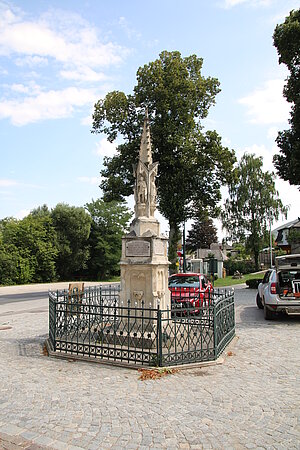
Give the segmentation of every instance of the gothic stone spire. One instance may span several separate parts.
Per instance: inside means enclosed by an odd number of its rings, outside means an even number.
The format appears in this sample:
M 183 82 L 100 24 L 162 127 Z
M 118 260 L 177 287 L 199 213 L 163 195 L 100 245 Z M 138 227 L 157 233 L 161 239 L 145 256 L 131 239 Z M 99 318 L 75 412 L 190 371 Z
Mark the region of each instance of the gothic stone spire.
M 152 160 L 151 141 L 150 128 L 149 124 L 148 109 L 146 108 L 145 116 L 142 135 L 141 140 L 139 156 L 140 162 L 141 160 L 144 164 L 148 165 L 152 164 Z
M 140 147 L 139 157 L 137 165 L 134 166 L 134 174 L 136 179 L 134 191 L 135 203 L 135 214 L 136 218 L 141 217 L 148 217 L 146 218 L 154 217 L 154 212 L 156 208 L 156 192 L 155 179 L 157 175 L 158 166 L 158 162 L 153 163 L 152 157 L 151 144 L 150 127 L 149 125 L 148 110 L 146 109 L 145 117 Z

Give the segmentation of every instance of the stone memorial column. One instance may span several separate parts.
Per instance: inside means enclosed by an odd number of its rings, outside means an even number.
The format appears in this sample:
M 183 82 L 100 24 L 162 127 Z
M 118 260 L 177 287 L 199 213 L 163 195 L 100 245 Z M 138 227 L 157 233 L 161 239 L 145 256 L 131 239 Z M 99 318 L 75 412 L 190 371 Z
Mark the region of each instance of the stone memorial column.
M 160 234 L 160 225 L 154 214 L 156 207 L 156 190 L 155 181 L 159 164 L 152 161 L 151 141 L 148 115 L 146 111 L 146 113 L 140 147 L 138 163 L 134 166 L 135 184 L 134 190 L 135 206 L 135 217 L 130 226 L 130 232 L 122 238 L 122 257 L 120 262 L 121 272 L 121 291 L 120 296 L 122 305 L 127 305 L 128 300 L 139 308 L 144 305 L 145 310 L 160 307 L 161 311 L 170 308 L 170 297 L 168 287 L 168 272 L 169 264 L 167 256 L 167 246 L 168 238 Z M 148 328 L 152 327 L 151 320 L 149 320 Z

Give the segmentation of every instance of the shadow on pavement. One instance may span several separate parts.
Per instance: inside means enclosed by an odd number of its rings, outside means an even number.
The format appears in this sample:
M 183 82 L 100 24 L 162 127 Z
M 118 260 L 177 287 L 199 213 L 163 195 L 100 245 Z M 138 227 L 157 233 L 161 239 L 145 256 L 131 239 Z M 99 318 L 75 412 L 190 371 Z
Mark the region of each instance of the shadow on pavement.
M 257 328 L 271 326 L 287 325 L 292 326 L 299 326 L 300 322 L 300 316 L 289 316 L 283 313 L 278 313 L 274 320 L 264 320 L 264 312 L 255 306 L 245 306 L 242 310 L 237 312 L 236 323 L 236 328 Z

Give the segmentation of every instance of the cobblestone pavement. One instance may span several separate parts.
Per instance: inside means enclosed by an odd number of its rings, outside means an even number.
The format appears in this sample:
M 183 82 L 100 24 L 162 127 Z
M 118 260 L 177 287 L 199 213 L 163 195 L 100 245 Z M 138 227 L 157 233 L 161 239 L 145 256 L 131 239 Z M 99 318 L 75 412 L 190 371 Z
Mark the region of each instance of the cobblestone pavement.
M 0 305 L 0 449 L 90 449 L 214 449 L 300 449 L 300 318 L 281 318 L 273 322 L 264 321 L 262 311 L 257 310 L 255 303 L 255 292 L 247 289 L 237 289 L 236 297 L 237 340 L 222 364 L 206 367 L 184 370 L 157 380 L 139 381 L 138 371 L 102 365 L 54 359 L 43 355 L 43 346 L 48 330 L 48 320 L 46 302 L 37 309 L 37 303 L 24 302 L 13 311 Z

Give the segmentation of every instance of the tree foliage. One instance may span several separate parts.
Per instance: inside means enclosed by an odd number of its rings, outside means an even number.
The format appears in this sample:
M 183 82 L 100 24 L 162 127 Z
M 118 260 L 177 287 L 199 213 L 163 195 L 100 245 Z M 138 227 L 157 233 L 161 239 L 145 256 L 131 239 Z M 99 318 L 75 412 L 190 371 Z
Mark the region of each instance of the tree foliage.
M 300 244 L 300 230 L 296 228 L 289 230 L 288 239 L 289 244 Z
M 119 265 L 121 257 L 121 239 L 127 230 L 129 221 L 132 215 L 125 204 L 116 201 L 108 202 L 99 199 L 85 205 L 87 210 L 92 218 L 91 231 L 89 238 L 90 256 L 87 263 L 89 276 L 92 279 L 104 279 L 110 276 L 118 275 L 120 270 Z
M 229 185 L 229 197 L 225 202 L 224 208 L 221 215 L 223 227 L 228 231 L 231 238 L 235 241 L 244 241 L 254 257 L 256 269 L 258 270 L 258 255 L 263 242 L 266 230 L 270 220 L 278 219 L 280 214 L 286 215 L 287 209 L 282 203 L 275 188 L 274 178 L 274 174 L 269 172 L 263 172 L 262 168 L 263 162 L 261 157 L 256 157 L 252 154 L 244 154 L 235 170 L 235 176 L 233 180 Z
M 56 240 L 56 234 L 50 216 L 36 217 L 30 215 L 19 221 L 12 218 L 1 220 L 0 262 L 0 284 L 22 284 L 34 282 L 51 281 L 56 278 L 55 261 L 57 255 Z
M 285 64 L 290 72 L 283 93 L 288 102 L 291 103 L 290 129 L 279 132 L 276 141 L 280 150 L 280 154 L 275 155 L 273 161 L 279 176 L 293 185 L 300 185 L 300 84 L 300 9 L 290 12 L 284 23 L 276 26 L 273 37 L 274 45 L 277 49 L 279 56 L 279 63 Z
M 137 161 L 145 110 L 148 106 L 153 148 L 153 160 L 159 162 L 159 173 L 157 179 L 158 208 L 170 223 L 170 241 L 174 243 L 178 235 L 180 223 L 201 208 L 209 208 L 212 214 L 220 197 L 220 186 L 229 179 L 235 158 L 233 152 L 222 146 L 221 139 L 215 131 L 203 133 L 200 121 L 207 116 L 210 106 L 214 104 L 216 95 L 220 91 L 218 79 L 209 77 L 205 78 L 201 73 L 203 60 L 194 55 L 183 58 L 178 51 L 171 52 L 163 51 L 158 59 L 137 69 L 137 82 L 132 94 L 128 95 L 118 91 L 111 92 L 96 103 L 93 118 L 93 133 L 106 133 L 108 141 L 112 142 L 121 134 L 124 143 L 119 145 L 115 157 L 104 159 L 104 168 L 101 172 L 103 179 L 101 186 L 105 200 L 120 200 L 132 194 L 134 179 L 131 166 Z
M 70 278 L 87 267 L 86 264 L 89 257 L 89 252 L 88 239 L 90 234 L 91 220 L 90 216 L 83 207 L 70 206 L 67 204 L 60 203 L 51 211 L 51 216 L 57 235 L 57 241 L 58 255 L 56 261 L 57 272 L 62 280 L 70 280 Z
M 54 209 L 50 210 L 44 205 L 33 210 L 28 216 L 21 220 L 7 218 L 0 221 L 0 285 L 7 285 L 46 282 L 58 280 L 71 280 L 79 278 L 98 280 L 102 280 L 110 276 L 119 275 L 119 263 L 121 256 L 121 237 L 126 231 L 131 214 L 123 203 L 115 202 L 107 203 L 102 200 L 97 200 L 87 204 L 86 208 L 70 206 L 66 204 L 58 204 Z
M 205 249 L 209 249 L 211 244 L 218 241 L 217 234 L 217 230 L 213 223 L 212 219 L 208 217 L 200 217 L 198 221 L 197 219 L 192 226 L 188 234 L 186 242 L 186 246 L 187 250 L 195 251 L 201 248 Z

